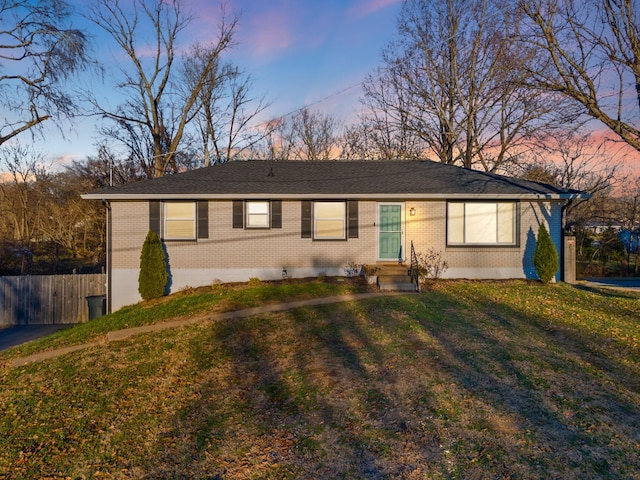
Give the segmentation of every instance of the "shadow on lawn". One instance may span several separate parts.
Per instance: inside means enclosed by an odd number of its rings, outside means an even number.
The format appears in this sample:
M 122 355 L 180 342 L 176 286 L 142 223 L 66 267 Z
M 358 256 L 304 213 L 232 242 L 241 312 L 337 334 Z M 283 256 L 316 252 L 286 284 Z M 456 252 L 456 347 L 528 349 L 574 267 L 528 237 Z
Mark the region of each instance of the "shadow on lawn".
M 408 420 L 397 402 L 386 390 L 396 374 L 387 367 L 388 357 L 367 329 L 360 327 L 368 322 L 366 307 L 354 303 L 325 307 L 298 309 L 287 314 L 220 323 L 207 329 L 207 338 L 199 338 L 195 343 L 193 360 L 197 365 L 195 382 L 203 372 L 207 378 L 197 386 L 198 395 L 183 408 L 168 436 L 183 439 L 176 446 L 149 461 L 147 477 L 183 478 L 187 470 L 193 478 L 245 478 L 252 475 L 267 478 L 387 478 L 411 471 L 413 467 L 402 462 L 386 462 L 385 458 L 393 455 L 390 447 L 397 447 L 399 434 L 408 429 Z M 222 349 L 212 356 L 210 352 L 198 351 L 200 344 Z M 431 461 L 439 454 L 436 448 L 428 457 Z M 282 329 L 271 322 L 284 322 Z M 422 441 L 437 446 L 437 440 L 428 442 Z
M 171 436 L 178 439 L 177 445 L 149 460 L 148 477 L 225 479 L 251 475 L 262 478 L 507 478 L 633 478 L 640 469 L 638 457 L 630 458 L 640 430 L 636 404 L 631 399 L 639 393 L 632 369 L 611 355 L 612 346 L 600 346 L 602 338 L 555 325 L 552 318 L 531 315 L 497 302 L 463 302 L 454 294 L 432 291 L 420 295 L 296 310 L 288 313 L 212 324 L 204 336 L 193 340 L 191 351 L 193 394 L 173 421 Z
M 638 458 L 631 453 L 637 445 L 640 428 L 637 400 L 639 384 L 636 372 L 618 357 L 615 346 L 602 337 L 555 324 L 553 318 L 531 315 L 497 302 L 487 301 L 477 305 L 471 319 L 458 315 L 437 326 L 428 321 L 421 321 L 422 326 L 437 340 L 446 353 L 440 359 L 440 367 L 454 383 L 463 386 L 464 390 L 502 415 L 513 419 L 525 447 L 518 455 L 521 464 L 505 466 L 503 474 L 519 477 L 590 478 L 636 478 L 640 469 Z M 444 304 L 454 303 L 459 299 L 445 294 Z M 595 292 L 609 297 L 608 292 Z

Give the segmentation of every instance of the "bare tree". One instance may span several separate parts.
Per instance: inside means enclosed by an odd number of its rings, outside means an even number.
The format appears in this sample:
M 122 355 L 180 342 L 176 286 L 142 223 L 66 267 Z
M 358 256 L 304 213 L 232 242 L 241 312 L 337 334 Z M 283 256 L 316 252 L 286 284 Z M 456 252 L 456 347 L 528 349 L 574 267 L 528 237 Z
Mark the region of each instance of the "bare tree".
M 37 186 L 37 182 L 47 175 L 43 154 L 20 144 L 14 144 L 9 147 L 0 148 L 0 171 L 7 172 L 0 181 L 0 231 L 4 231 L 7 240 L 15 245 L 16 253 L 21 259 L 20 271 L 23 275 L 29 272 L 33 253 L 31 246 L 32 242 L 37 238 L 39 224 L 43 213 L 41 207 L 43 198 Z
M 621 188 L 622 194 L 620 197 L 621 201 L 621 210 L 618 219 L 624 227 L 630 230 L 634 230 L 640 228 L 640 177 L 628 177 L 625 181 Z
M 0 77 L 0 102 L 9 113 L 0 126 L 0 145 L 23 132 L 31 130 L 57 115 L 71 116 L 75 108 L 71 95 L 65 91 L 64 81 L 88 64 L 86 51 L 87 41 L 83 32 L 66 26 L 72 12 L 64 0 L 41 0 L 36 2 L 25 0 L 0 0 L 0 61 L 3 67 Z
M 289 134 L 293 159 L 302 160 L 327 160 L 338 157 L 337 151 L 339 140 L 339 124 L 337 120 L 330 115 L 316 111 L 312 111 L 306 107 L 296 112 L 297 113 L 291 118 Z
M 633 178 L 627 178 L 622 187 L 622 194 L 618 200 L 619 204 L 617 218 L 628 232 L 628 241 L 625 246 L 627 251 L 627 263 L 630 264 L 631 260 L 631 255 L 634 251 L 635 246 L 635 259 L 634 270 L 638 272 L 640 261 L 640 251 L 638 244 L 638 236 L 640 233 L 640 176 Z M 634 234 L 635 236 L 635 245 L 634 244 Z
M 347 127 L 343 136 L 342 157 L 347 159 L 368 160 L 398 160 L 419 159 L 423 157 L 423 144 L 417 136 L 411 134 L 407 122 L 407 115 L 402 112 L 398 114 L 398 121 L 390 121 L 388 112 L 372 110 L 361 116 L 359 123 Z
M 598 140 L 590 132 L 583 132 L 576 130 L 557 131 L 552 134 L 537 138 L 533 146 L 511 173 L 526 179 L 552 184 L 565 188 L 590 193 L 593 198 L 589 200 L 569 201 L 566 207 L 567 222 L 582 225 L 593 216 L 592 207 L 597 204 L 599 209 L 603 203 L 600 199 L 609 197 L 616 184 L 623 160 L 610 149 L 606 140 Z M 591 204 L 581 206 L 584 202 Z
M 234 17 L 229 23 L 223 12 L 216 40 L 200 47 L 201 60 L 198 71 L 192 74 L 189 91 L 184 94 L 184 76 L 178 67 L 179 53 L 178 39 L 192 19 L 183 12 L 181 0 L 133 0 L 131 9 L 125 9 L 119 0 L 98 0 L 92 9 L 92 21 L 110 35 L 125 54 L 129 63 L 121 65 L 122 81 L 117 85 L 128 97 L 127 101 L 114 111 L 93 100 L 97 112 L 132 132 L 136 129 L 151 140 L 152 149 L 151 162 L 153 166 L 152 175 L 156 177 L 164 175 L 168 168 L 176 168 L 176 157 L 185 134 L 185 128 L 199 112 L 201 94 L 220 62 L 220 55 L 230 47 L 237 21 Z M 147 45 L 145 35 L 149 32 L 153 37 Z
M 261 140 L 252 145 L 250 149 L 251 158 L 263 160 L 287 160 L 291 159 L 291 150 L 292 146 L 289 138 L 286 138 L 285 131 L 287 120 L 284 116 L 271 119 L 259 125 L 258 128 L 264 131 Z
M 305 108 L 296 111 L 293 115 L 272 119 L 261 126 L 265 132 L 261 142 L 253 150 L 254 155 L 258 158 L 274 160 L 327 160 L 340 157 L 341 137 L 339 132 L 340 124 L 333 116 Z
M 508 35 L 509 26 L 518 22 L 509 3 L 496 4 L 489 0 L 408 0 L 403 5 L 398 24 L 398 37 L 383 54 L 383 66 L 365 82 L 364 104 L 381 119 L 393 126 L 386 131 L 409 133 L 420 140 L 423 155 L 435 155 L 440 162 L 461 165 L 467 168 L 478 166 L 487 171 L 495 171 L 515 158 L 515 154 L 534 132 L 550 127 L 556 119 L 552 110 L 559 111 L 556 103 L 527 91 L 522 85 L 526 73 L 521 66 L 529 61 L 529 51 L 517 47 Z
M 200 90 L 199 100 L 200 104 L 199 113 L 195 118 L 202 145 L 204 166 L 226 162 L 242 156 L 264 137 L 266 130 L 251 128 L 250 123 L 258 115 L 266 109 L 268 105 L 264 98 L 251 97 L 252 83 L 251 77 L 229 63 L 220 63 L 222 59 L 218 59 L 211 69 Z M 184 72 L 187 98 L 196 86 L 201 74 L 209 60 L 209 52 L 199 45 L 192 47 L 191 54 L 186 58 Z
M 0 196 L 2 200 L 0 204 L 0 210 L 10 229 L 12 239 L 27 245 L 35 235 L 41 212 L 39 208 L 42 199 L 35 187 L 36 181 L 46 176 L 46 168 L 44 164 L 44 155 L 20 144 L 16 144 L 0 149 L 0 170 L 7 172 L 4 181 L 0 182 Z
M 638 124 L 640 113 L 640 2 L 636 0 L 519 0 L 519 5 L 529 21 L 516 30 L 517 37 L 528 47 L 535 50 L 535 60 L 527 66 L 530 73 L 529 85 L 542 91 L 559 93 L 569 99 L 585 114 L 601 122 L 625 142 L 640 152 L 640 130 Z
M 93 183 L 90 178 L 83 178 L 70 169 L 65 171 L 51 174 L 39 180 L 37 186 L 42 198 L 40 207 L 41 213 L 38 229 L 39 238 L 45 242 L 54 244 L 57 248 L 48 250 L 55 255 L 61 252 L 74 259 L 83 258 L 92 258 L 96 264 L 104 255 L 105 237 L 105 219 L 104 208 L 99 201 L 86 201 L 81 198 L 80 194 L 94 187 Z
M 76 178 L 80 184 L 87 186 L 86 190 L 96 189 L 114 185 L 120 185 L 141 180 L 148 177 L 138 161 L 130 155 L 120 155 L 112 150 L 105 141 L 97 146 L 97 151 L 96 155 L 89 156 L 83 160 L 75 160 L 65 169 L 71 178 Z
M 607 145 L 606 141 L 596 139 L 592 133 L 575 130 L 567 130 L 537 138 L 534 146 L 529 153 L 529 165 L 546 166 L 555 173 L 555 184 L 564 188 L 582 191 L 592 194 L 608 190 L 614 185 L 621 167 L 622 158 L 617 156 Z

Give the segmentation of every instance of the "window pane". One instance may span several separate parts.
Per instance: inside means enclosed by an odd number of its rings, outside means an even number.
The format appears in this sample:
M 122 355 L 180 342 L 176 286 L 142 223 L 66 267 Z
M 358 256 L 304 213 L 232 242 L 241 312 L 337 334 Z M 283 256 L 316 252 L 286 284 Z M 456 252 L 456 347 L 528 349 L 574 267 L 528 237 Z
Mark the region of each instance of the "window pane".
M 316 238 L 344 238 L 344 221 L 338 220 L 316 220 Z
M 164 215 L 165 219 L 164 226 L 164 238 L 171 239 L 194 239 L 196 236 L 195 232 L 196 224 L 196 202 L 164 202 Z
M 465 206 L 465 237 L 466 243 L 476 243 L 481 244 L 492 243 L 496 243 L 497 237 L 497 226 L 496 203 L 467 203 Z
M 516 202 L 471 202 L 467 203 L 461 202 L 450 202 L 447 207 L 447 244 L 488 245 L 508 244 L 513 245 L 517 244 Z
M 345 206 L 344 202 L 320 202 L 315 204 L 316 208 L 315 212 L 317 218 L 344 218 Z
M 268 215 L 262 214 L 249 214 L 247 218 L 247 227 L 269 227 Z
M 346 212 L 346 202 L 315 202 L 314 209 L 315 238 L 328 238 L 341 239 L 345 238 Z
M 448 203 L 448 226 L 447 224 L 448 231 L 448 243 L 464 243 L 464 203 Z
M 515 243 L 515 230 L 514 226 L 515 216 L 515 205 L 512 203 L 498 203 L 498 243 Z
M 195 222 L 188 220 L 167 220 L 166 225 L 165 237 L 169 238 L 195 238 Z
M 246 207 L 246 227 L 251 228 L 269 228 L 269 201 L 249 201 L 245 203 Z
M 166 202 L 165 205 L 165 213 L 167 219 L 195 219 L 195 203 L 187 202 Z
M 247 212 L 250 214 L 269 214 L 269 202 L 265 201 L 257 202 L 253 201 L 246 203 L 247 207 Z

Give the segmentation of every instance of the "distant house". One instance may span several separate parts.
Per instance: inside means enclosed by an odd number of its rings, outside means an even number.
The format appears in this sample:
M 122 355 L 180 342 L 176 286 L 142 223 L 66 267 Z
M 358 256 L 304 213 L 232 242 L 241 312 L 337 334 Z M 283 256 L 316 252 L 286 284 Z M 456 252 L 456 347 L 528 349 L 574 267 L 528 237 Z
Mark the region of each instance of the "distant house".
M 246 281 L 253 276 L 265 280 L 292 277 L 334 276 L 344 275 L 347 264 L 407 263 L 412 243 L 417 252 L 438 251 L 449 264 L 443 277 L 487 279 L 536 278 L 532 261 L 539 224 L 545 223 L 557 248 L 561 252 L 563 206 L 568 199 L 586 196 L 579 192 L 428 161 L 329 161 L 303 162 L 236 161 L 216 166 L 86 193 L 83 198 L 104 200 L 108 210 L 108 297 L 112 310 L 138 301 L 137 284 L 141 248 L 148 230 L 156 231 L 165 243 L 170 273 L 170 292 L 189 286 L 207 285 L 216 282 Z
M 616 233 L 620 232 L 624 228 L 621 223 L 613 221 L 594 220 L 590 220 L 585 223 L 584 228 L 588 231 L 596 235 L 600 235 L 608 230 L 612 231 Z
M 635 230 L 633 231 L 629 229 L 622 229 L 616 234 L 620 240 L 624 245 L 627 253 L 634 253 L 639 251 L 640 247 L 640 230 Z

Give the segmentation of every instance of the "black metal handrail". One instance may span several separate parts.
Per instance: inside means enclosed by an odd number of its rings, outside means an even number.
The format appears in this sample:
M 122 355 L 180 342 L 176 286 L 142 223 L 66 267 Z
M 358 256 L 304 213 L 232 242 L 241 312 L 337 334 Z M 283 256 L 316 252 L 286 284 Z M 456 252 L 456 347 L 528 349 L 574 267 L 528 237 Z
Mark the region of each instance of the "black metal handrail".
M 411 253 L 410 260 L 411 258 L 409 274 L 411 279 L 412 284 L 416 285 L 416 291 L 420 292 L 419 273 L 419 266 L 417 257 L 414 246 L 413 241 L 411 241 Z

